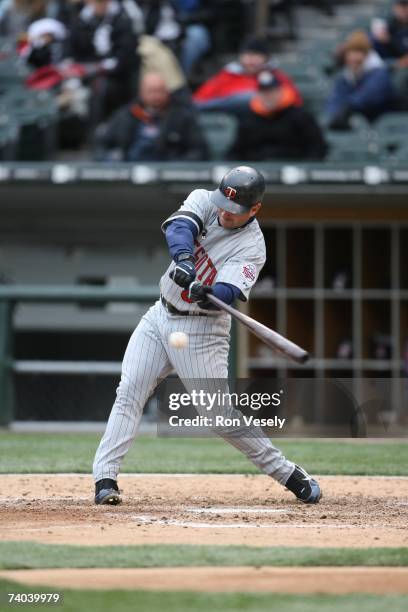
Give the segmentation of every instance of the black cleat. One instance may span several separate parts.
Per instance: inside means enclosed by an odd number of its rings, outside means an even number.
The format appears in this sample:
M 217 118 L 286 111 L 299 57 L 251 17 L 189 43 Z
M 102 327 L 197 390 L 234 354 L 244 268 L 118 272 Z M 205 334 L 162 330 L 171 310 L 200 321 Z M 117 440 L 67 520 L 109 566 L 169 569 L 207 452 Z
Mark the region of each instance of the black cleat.
M 318 503 L 322 496 L 322 492 L 318 482 L 314 479 L 302 468 L 296 465 L 294 471 L 291 475 L 286 483 L 286 488 L 293 492 L 301 502 L 311 504 Z
M 112 479 L 106 478 L 107 479 L 102 479 L 96 482 L 95 487 L 95 504 L 100 505 L 104 504 L 107 505 L 116 505 L 121 503 L 121 498 L 119 492 L 118 486 L 116 481 Z

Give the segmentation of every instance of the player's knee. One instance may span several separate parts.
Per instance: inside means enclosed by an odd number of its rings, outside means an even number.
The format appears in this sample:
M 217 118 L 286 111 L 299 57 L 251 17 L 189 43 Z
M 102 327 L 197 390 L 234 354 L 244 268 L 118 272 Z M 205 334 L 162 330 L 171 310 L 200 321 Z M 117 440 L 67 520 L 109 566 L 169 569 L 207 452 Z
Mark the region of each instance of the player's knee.
M 131 405 L 138 404 L 145 401 L 145 390 L 143 386 L 143 381 L 142 377 L 136 377 L 131 379 L 123 375 L 116 390 L 116 404 L 123 405 Z

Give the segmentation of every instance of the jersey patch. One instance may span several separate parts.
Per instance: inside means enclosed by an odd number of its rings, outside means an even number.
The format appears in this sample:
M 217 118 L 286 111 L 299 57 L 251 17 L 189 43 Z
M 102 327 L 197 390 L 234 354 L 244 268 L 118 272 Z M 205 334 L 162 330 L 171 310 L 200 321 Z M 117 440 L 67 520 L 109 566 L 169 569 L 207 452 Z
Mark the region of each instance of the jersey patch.
M 244 278 L 246 286 L 247 285 L 254 283 L 256 279 L 256 267 L 254 264 L 248 263 L 243 265 L 241 273 Z

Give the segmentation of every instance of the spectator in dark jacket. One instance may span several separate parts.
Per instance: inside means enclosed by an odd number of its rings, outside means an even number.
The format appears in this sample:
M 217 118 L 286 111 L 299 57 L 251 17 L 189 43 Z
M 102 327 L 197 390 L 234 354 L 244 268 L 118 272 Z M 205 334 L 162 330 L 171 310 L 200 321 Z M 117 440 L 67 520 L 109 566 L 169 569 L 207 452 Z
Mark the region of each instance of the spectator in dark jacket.
M 242 118 L 238 132 L 237 139 L 229 155 L 230 159 L 254 161 L 273 160 L 319 160 L 325 156 L 327 147 L 319 127 L 311 114 L 302 108 L 295 106 L 284 86 L 268 71 L 260 73 L 258 77 L 258 94 L 251 99 L 247 111 L 247 115 Z
M 383 59 L 394 61 L 408 68 L 408 0 L 397 0 L 394 2 L 392 14 L 387 20 L 379 19 L 374 19 L 372 23 L 371 32 L 372 41 L 375 49 Z
M 408 109 L 408 0 L 397 0 L 394 2 L 392 14 L 387 20 L 379 19 L 374 19 L 372 23 L 371 32 L 371 37 L 375 49 L 385 61 L 390 69 L 393 70 L 393 74 L 398 91 L 400 93 L 402 105 L 404 109 Z
M 145 33 L 158 38 L 162 42 L 166 44 L 176 53 L 179 49 L 179 45 L 183 35 L 183 28 L 179 20 L 178 9 L 175 0 L 139 0 L 139 4 L 143 12 L 145 27 Z
M 211 42 L 210 28 L 213 23 L 216 4 L 216 0 L 174 0 L 178 11 L 178 17 L 184 29 L 184 34 L 180 51 L 180 62 L 187 76 L 191 74 L 194 67 L 198 62 L 211 48 Z
M 134 93 L 130 84 L 136 82 L 135 77 L 139 64 L 136 50 L 139 43 L 131 21 L 117 0 L 88 0 L 78 17 L 71 25 L 71 55 L 74 60 L 80 63 L 96 65 L 100 77 L 94 81 L 94 99 L 99 103 L 99 111 L 93 110 L 99 117 L 106 117 L 110 112 L 131 99 Z
M 394 109 L 395 101 L 395 93 L 389 71 L 377 53 L 373 51 L 369 38 L 363 31 L 356 31 L 349 36 L 342 48 L 344 67 L 341 73 L 336 80 L 331 94 L 327 102 L 326 109 L 329 127 L 336 129 L 347 129 L 349 117 L 354 113 L 362 114 L 369 120 L 374 120 L 383 113 Z
M 242 45 L 237 61 L 231 62 L 197 89 L 193 96 L 196 106 L 201 110 L 211 110 L 223 112 L 233 112 L 239 114 L 246 109 L 249 101 L 257 90 L 257 76 L 261 71 L 268 70 L 274 75 L 291 94 L 295 105 L 302 106 L 301 96 L 295 85 L 288 75 L 276 68 L 271 60 L 266 43 L 257 39 L 251 39 Z
M 201 131 L 196 119 L 194 110 L 191 105 L 181 104 L 172 100 L 163 77 L 155 73 L 148 73 L 142 79 L 139 92 L 139 100 L 133 104 L 121 108 L 113 116 L 107 125 L 99 127 L 97 139 L 101 149 L 105 151 L 101 156 L 106 159 L 111 159 L 133 161 L 176 161 L 181 160 L 192 161 L 203 160 L 207 158 L 207 147 Z

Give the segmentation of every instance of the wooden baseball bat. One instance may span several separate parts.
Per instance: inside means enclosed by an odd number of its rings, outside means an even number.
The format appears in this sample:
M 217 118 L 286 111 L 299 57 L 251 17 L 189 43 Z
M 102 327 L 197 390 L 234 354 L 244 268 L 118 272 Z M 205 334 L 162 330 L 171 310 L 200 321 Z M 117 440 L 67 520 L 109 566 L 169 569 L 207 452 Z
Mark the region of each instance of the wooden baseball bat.
M 227 312 L 237 320 L 247 327 L 250 331 L 268 346 L 285 357 L 297 363 L 304 364 L 309 358 L 309 354 L 303 349 L 288 339 L 252 318 L 242 313 L 233 307 L 227 304 L 212 294 L 207 294 L 207 299 L 221 309 Z

